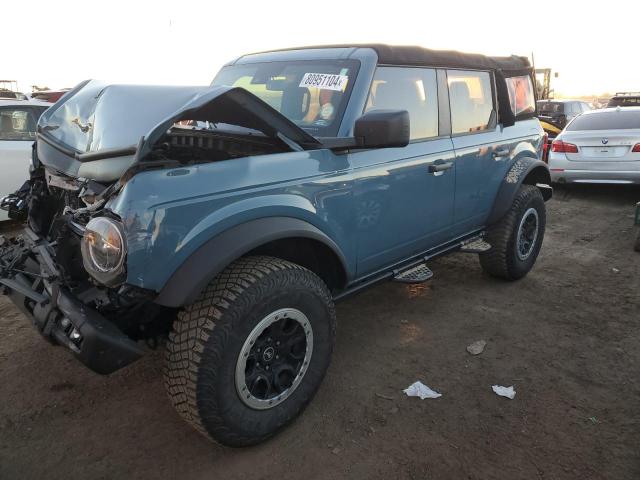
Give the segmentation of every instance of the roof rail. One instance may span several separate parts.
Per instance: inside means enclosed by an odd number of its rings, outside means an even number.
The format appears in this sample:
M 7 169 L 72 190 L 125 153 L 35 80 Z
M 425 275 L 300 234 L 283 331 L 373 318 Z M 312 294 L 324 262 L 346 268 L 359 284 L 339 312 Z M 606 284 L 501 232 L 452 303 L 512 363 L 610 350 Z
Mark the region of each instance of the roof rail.
M 635 91 L 637 92 L 616 92 L 615 96 L 640 96 L 640 91 Z

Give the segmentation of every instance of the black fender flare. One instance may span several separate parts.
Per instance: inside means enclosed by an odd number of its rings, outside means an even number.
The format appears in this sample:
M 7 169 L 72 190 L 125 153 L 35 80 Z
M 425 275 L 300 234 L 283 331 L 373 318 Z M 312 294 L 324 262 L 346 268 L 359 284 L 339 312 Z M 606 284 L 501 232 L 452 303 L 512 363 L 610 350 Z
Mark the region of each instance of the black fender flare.
M 549 200 L 552 196 L 553 190 L 550 184 L 551 182 L 549 170 L 547 164 L 536 158 L 529 156 L 522 156 L 515 161 L 507 173 L 502 181 L 486 224 L 490 225 L 501 219 L 507 212 L 512 204 L 518 190 L 523 183 L 534 185 L 539 188 L 545 201 Z
M 205 242 L 178 267 L 160 291 L 154 302 L 161 305 L 171 307 L 179 307 L 193 302 L 213 278 L 232 262 L 258 247 L 272 241 L 287 238 L 306 238 L 319 241 L 332 250 L 340 261 L 345 273 L 349 271 L 345 257 L 339 247 L 329 236 L 313 225 L 303 220 L 291 217 L 268 217 L 252 220 L 232 227 Z

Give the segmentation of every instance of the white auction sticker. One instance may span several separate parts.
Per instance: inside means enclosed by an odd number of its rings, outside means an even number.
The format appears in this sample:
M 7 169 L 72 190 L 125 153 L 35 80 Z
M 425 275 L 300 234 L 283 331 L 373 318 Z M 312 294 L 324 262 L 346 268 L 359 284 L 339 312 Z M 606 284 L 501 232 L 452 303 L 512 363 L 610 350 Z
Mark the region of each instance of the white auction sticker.
M 317 73 L 305 73 L 298 87 L 315 87 L 320 89 L 324 89 L 338 91 L 343 91 L 348 81 L 348 76 L 344 75 Z

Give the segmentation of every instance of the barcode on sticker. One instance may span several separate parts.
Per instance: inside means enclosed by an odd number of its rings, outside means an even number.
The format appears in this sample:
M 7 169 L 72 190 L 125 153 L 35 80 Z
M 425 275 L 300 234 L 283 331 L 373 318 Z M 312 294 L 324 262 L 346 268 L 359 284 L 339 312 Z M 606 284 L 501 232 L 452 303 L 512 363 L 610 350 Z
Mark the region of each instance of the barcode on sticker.
M 340 91 L 344 90 L 348 81 L 348 76 L 344 75 L 317 73 L 305 73 L 298 87 L 312 87 L 331 90 Z

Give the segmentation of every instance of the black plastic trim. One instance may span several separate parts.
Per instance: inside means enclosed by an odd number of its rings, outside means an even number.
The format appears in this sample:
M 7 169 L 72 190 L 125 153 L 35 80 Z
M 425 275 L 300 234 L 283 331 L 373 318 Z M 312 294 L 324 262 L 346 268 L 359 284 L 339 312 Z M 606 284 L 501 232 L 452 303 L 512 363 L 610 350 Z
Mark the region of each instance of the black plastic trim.
M 319 229 L 309 223 L 302 220 L 290 217 L 268 217 L 247 222 L 231 228 L 208 241 L 198 249 L 177 269 L 166 283 L 156 298 L 155 303 L 170 307 L 179 307 L 193 302 L 210 281 L 232 262 L 254 249 L 271 241 L 288 238 L 308 238 L 319 241 L 331 249 L 339 259 L 345 273 L 349 271 L 347 267 L 347 262 L 338 245 Z
M 530 173 L 535 169 L 541 168 L 546 170 L 545 183 L 550 183 L 550 176 L 547 164 L 540 160 L 529 156 L 522 156 L 513 163 L 502 182 L 494 201 L 492 210 L 487 221 L 488 226 L 493 224 L 502 218 L 507 212 L 511 206 L 519 188 Z M 545 201 L 551 198 L 552 194 L 552 188 L 545 184 L 544 187 L 539 187 Z

